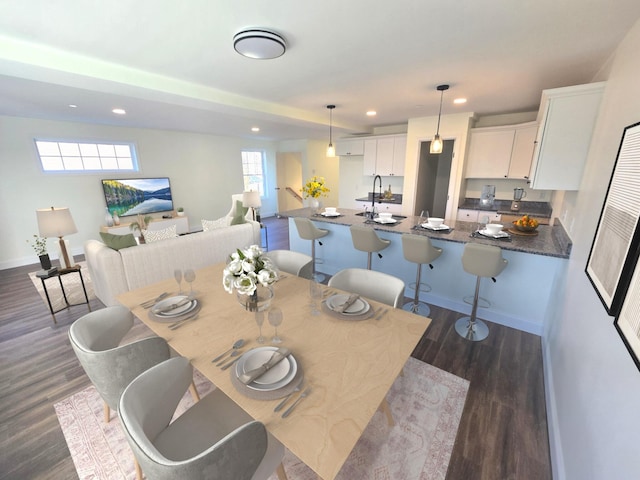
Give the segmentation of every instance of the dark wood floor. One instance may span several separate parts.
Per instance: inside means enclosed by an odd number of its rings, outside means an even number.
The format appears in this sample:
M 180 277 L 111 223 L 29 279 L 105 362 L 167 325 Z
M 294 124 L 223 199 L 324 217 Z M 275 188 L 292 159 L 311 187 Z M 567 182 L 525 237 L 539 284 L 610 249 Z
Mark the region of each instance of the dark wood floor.
M 454 322 L 461 314 L 433 306 L 431 315 L 433 322 L 412 355 L 417 358 L 470 381 L 470 388 L 446 480 L 548 480 L 551 476 L 544 393 L 540 337 L 490 323 L 491 335 L 483 342 L 471 343 L 458 336 L 453 328 Z M 26 274 L 39 268 L 35 265 L 0 271 L 0 422 L 0 479 L 74 479 L 77 475 L 52 405 L 89 385 L 89 381 L 78 364 L 67 337 L 69 325 L 88 310 L 81 305 L 57 314 L 58 325 L 54 325 L 46 307 Z M 268 227 L 270 249 L 288 248 L 287 219 L 263 219 Z M 102 304 L 94 299 L 92 309 L 102 308 Z M 145 327 L 140 324 L 135 327 L 141 333 Z

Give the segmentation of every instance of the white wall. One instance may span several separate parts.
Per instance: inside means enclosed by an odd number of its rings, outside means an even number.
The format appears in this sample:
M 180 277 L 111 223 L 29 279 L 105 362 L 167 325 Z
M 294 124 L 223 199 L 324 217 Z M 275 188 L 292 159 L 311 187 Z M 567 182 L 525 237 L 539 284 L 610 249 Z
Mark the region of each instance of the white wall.
M 573 246 L 564 293 L 552 306 L 555 313 L 549 318 L 543 339 L 552 448 L 555 479 L 612 479 L 623 480 L 640 478 L 640 459 L 637 436 L 640 432 L 640 416 L 637 411 L 640 395 L 640 374 L 613 325 L 613 318 L 607 315 L 584 271 L 592 241 L 624 127 L 640 121 L 640 90 L 637 85 L 640 74 L 640 21 L 638 21 L 618 48 L 612 64 L 580 191 L 567 199 L 567 220 L 573 227 Z
M 37 257 L 27 242 L 38 233 L 35 210 L 52 206 L 69 206 L 79 232 L 68 237 L 73 254 L 82 253 L 82 245 L 88 238 L 99 238 L 99 227 L 104 224 L 105 204 L 100 179 L 132 176 L 145 177 L 166 176 L 170 178 L 175 207 L 184 207 L 192 229 L 198 227 L 202 218 L 215 219 L 225 215 L 231 206 L 229 195 L 243 191 L 241 150 L 253 148 L 265 151 L 268 165 L 267 190 L 262 211 L 264 216 L 275 212 L 275 147 L 274 143 L 178 132 L 126 128 L 0 116 L 0 203 L 2 207 L 3 231 L 0 237 L 0 269 L 26 264 L 37 263 Z M 112 173 L 86 174 L 46 174 L 41 169 L 33 141 L 35 137 L 44 138 L 85 139 L 95 141 L 130 141 L 136 144 L 140 169 L 136 175 Z M 49 251 L 54 259 L 56 250 L 53 241 L 49 240 Z

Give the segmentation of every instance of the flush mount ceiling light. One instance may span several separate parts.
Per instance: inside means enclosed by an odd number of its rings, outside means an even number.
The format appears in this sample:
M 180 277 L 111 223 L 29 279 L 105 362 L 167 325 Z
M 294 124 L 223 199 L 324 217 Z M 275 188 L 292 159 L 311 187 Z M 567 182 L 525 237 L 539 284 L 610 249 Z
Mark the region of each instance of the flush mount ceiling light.
M 327 157 L 335 157 L 335 148 L 332 143 L 332 110 L 335 109 L 335 105 L 327 105 L 326 109 L 329 109 L 330 113 L 330 139 L 326 154 Z
M 437 131 L 431 143 L 430 148 L 430 154 L 438 154 L 442 153 L 443 143 L 440 137 L 439 133 L 439 129 L 442 110 L 443 92 L 449 89 L 449 85 L 445 84 L 437 86 L 437 90 L 441 92 L 441 97 L 439 113 L 438 118 Z
M 286 47 L 285 39 L 276 33 L 263 29 L 249 29 L 237 33 L 234 37 L 234 49 L 240 54 L 246 57 L 256 59 L 271 59 L 279 57 L 285 53 Z

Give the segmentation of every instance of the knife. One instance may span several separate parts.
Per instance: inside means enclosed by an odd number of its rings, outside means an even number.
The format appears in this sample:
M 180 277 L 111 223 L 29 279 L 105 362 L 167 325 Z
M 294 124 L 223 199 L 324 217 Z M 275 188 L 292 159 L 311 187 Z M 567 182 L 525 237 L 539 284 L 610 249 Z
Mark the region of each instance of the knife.
M 345 302 L 345 303 L 341 305 L 338 309 L 339 314 L 340 313 L 344 313 L 354 302 L 358 300 L 360 296 L 357 294 L 353 294 L 349 296 L 349 297 Z
M 239 376 L 239 380 L 246 385 L 250 384 L 253 381 L 258 378 L 265 373 L 271 368 L 287 357 L 291 352 L 286 348 L 282 347 L 275 351 L 273 353 L 269 360 L 259 367 L 249 371 Z

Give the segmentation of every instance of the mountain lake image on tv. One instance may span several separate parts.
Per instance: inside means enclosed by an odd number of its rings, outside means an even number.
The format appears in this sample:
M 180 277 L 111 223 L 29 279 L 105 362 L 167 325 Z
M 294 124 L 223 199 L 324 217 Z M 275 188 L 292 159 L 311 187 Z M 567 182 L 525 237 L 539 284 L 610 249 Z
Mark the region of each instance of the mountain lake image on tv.
M 116 213 L 120 217 L 140 214 L 144 215 L 157 212 L 173 211 L 173 204 L 169 178 L 138 178 L 136 179 L 116 179 L 102 180 L 102 184 L 108 211 L 112 214 Z

